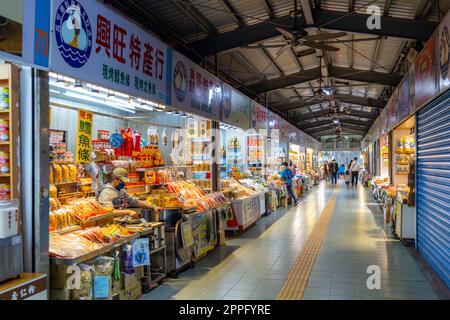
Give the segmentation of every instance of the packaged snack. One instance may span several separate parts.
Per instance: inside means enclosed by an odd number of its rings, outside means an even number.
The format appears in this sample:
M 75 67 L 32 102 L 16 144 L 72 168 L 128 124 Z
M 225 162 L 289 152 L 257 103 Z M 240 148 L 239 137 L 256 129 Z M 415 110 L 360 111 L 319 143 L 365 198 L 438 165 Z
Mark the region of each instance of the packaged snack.
M 85 264 L 81 264 L 77 266 L 80 268 L 80 284 L 79 289 L 73 289 L 72 292 L 72 299 L 75 300 L 92 300 L 93 282 L 93 268 L 90 266 Z
M 76 165 L 72 164 L 71 164 L 67 167 L 69 167 L 69 178 L 70 182 L 76 182 L 78 180 L 77 177 L 77 169 Z
M 54 181 L 56 184 L 60 184 L 63 183 L 63 176 L 62 167 L 60 165 L 56 164 L 53 165 L 54 177 Z
M 70 176 L 69 167 L 66 165 L 61 165 L 62 169 L 63 183 L 67 183 L 70 182 Z

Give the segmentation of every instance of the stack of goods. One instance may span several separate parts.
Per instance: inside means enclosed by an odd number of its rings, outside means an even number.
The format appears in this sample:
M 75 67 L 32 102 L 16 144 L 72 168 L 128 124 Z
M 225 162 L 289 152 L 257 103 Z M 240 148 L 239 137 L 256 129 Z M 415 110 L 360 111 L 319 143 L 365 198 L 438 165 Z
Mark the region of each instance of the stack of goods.
M 140 181 L 140 175 L 136 173 L 129 173 L 128 176 L 130 180 L 130 182 L 125 185 L 126 188 L 129 194 L 138 194 L 145 193 L 146 191 L 146 182 L 144 181 Z
M 231 189 L 232 189 L 236 199 L 242 199 L 256 194 L 256 191 L 255 191 L 250 188 L 244 186 L 234 179 L 232 177 L 229 181 L 229 185 Z
M 55 162 L 50 166 L 50 175 L 49 179 L 51 184 L 57 184 L 74 183 L 79 181 L 78 168 L 76 164 L 59 164 Z
M 258 192 L 267 192 L 268 190 L 265 184 L 265 183 L 251 179 L 243 179 L 239 180 L 239 183 L 246 187 Z
M 196 172 L 207 172 L 211 171 L 211 167 L 210 164 L 209 164 L 204 161 L 200 161 L 202 162 L 196 163 L 193 166 L 193 171 Z
M 244 173 L 239 170 L 238 167 L 234 166 L 233 168 L 232 166 L 232 171 L 230 173 L 230 177 L 238 180 L 247 178 L 249 175 L 248 173 Z
M 0 142 L 8 142 L 9 140 L 9 120 L 1 119 L 0 120 Z
M 9 110 L 9 88 L 7 87 L 1 87 L 0 90 L 0 109 L 1 111 L 5 111 Z
M 101 216 L 107 214 L 112 211 L 109 209 L 102 208 L 100 204 L 96 199 L 92 198 L 93 199 L 78 199 L 73 201 L 68 204 L 68 208 L 72 209 L 76 218 L 82 221 L 85 221 L 91 218 Z
M 49 240 L 49 252 L 51 256 L 60 258 L 64 258 L 73 259 L 87 254 L 91 252 L 102 248 L 102 245 L 91 241 L 86 239 L 81 234 L 75 233 L 71 233 L 62 235 L 55 233 L 50 235 Z
M 95 151 L 102 152 L 106 152 L 106 150 L 108 150 L 112 149 L 112 148 L 109 141 L 110 136 L 110 132 L 107 130 L 98 130 L 97 139 L 92 141 L 93 145 L 93 150 Z
M 10 159 L 9 152 L 2 152 L 4 151 L 0 152 L 0 173 L 3 174 L 8 174 L 10 171 Z
M 92 186 L 93 180 L 92 182 L 92 178 L 80 178 L 81 190 L 82 192 L 86 194 L 94 192 L 93 191 Z
M 390 186 L 389 177 L 374 177 L 373 180 L 374 184 L 379 187 L 382 188 L 388 188 Z
M 10 189 L 10 184 L 6 183 L 2 183 L 1 185 L 0 183 L 0 201 L 6 201 L 10 200 L 11 196 Z
M 196 207 L 198 212 L 200 212 L 217 207 L 224 203 L 226 200 L 222 193 L 218 192 L 207 194 L 200 188 L 196 186 L 193 182 L 183 181 L 169 182 L 166 187 L 169 193 L 180 195 L 184 201 L 183 202 L 183 207 Z
M 55 210 L 50 212 L 49 221 L 49 231 L 52 232 L 56 231 L 60 231 L 74 227 L 78 225 L 78 222 L 75 216 L 73 209 L 66 207 L 68 208 L 63 208 Z
M 128 229 L 122 227 L 116 224 L 113 224 L 106 227 L 95 227 L 76 232 L 76 233 L 80 235 L 84 238 L 95 243 L 104 244 L 110 244 L 118 241 L 125 237 L 131 236 L 134 232 Z
M 144 147 L 140 152 L 136 152 L 134 155 L 134 159 L 136 160 L 136 168 L 151 168 L 164 166 L 164 162 L 163 160 L 160 152 L 158 146 L 149 145 L 149 146 Z
M 74 161 L 74 157 L 72 152 L 68 152 L 66 148 L 66 144 L 64 143 L 52 143 L 54 144 L 50 144 L 50 156 L 51 162 L 56 163 L 65 163 L 72 162 Z
M 181 208 L 183 207 L 183 203 L 179 199 L 178 195 L 171 194 L 167 194 L 164 190 L 156 190 L 148 197 L 146 198 L 147 202 L 158 208 Z

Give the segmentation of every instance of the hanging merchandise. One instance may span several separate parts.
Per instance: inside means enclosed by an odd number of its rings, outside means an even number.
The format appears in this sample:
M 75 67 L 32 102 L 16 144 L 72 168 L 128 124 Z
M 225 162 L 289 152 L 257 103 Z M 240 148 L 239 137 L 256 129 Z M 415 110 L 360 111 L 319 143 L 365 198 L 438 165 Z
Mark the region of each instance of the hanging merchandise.
M 167 132 L 166 134 L 166 129 L 164 128 L 162 135 L 163 146 L 167 146 L 168 141 Z
M 111 147 L 116 148 L 120 148 L 124 142 L 124 140 L 122 136 L 122 134 L 116 132 L 116 133 L 111 134 L 110 139 L 109 137 L 109 142 L 111 146 Z
M 141 134 L 136 132 L 136 130 L 134 130 L 133 135 L 133 151 L 136 152 L 140 152 L 141 150 Z

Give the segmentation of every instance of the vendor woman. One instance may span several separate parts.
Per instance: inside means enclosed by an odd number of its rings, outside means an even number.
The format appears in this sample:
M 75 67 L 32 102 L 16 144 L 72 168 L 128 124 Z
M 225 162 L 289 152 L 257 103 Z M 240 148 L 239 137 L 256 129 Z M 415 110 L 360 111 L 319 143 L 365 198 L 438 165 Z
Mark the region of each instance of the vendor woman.
M 128 215 L 136 215 L 136 212 L 135 212 L 126 208 L 140 208 L 151 209 L 152 206 L 141 200 L 128 194 L 125 188 L 125 183 L 129 183 L 128 173 L 126 169 L 122 168 L 116 168 L 113 172 L 113 179 L 111 183 L 106 185 L 99 195 L 98 200 L 103 207 L 110 208 L 114 208 L 115 213 L 119 214 Z

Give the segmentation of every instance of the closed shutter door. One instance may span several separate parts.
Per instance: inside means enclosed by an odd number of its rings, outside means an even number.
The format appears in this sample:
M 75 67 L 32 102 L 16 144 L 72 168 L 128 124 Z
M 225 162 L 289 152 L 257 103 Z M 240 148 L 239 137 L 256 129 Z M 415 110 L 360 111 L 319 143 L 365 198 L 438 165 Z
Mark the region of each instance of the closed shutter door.
M 417 244 L 419 251 L 445 283 L 450 288 L 449 272 L 450 260 L 450 154 L 450 93 L 447 93 L 418 112 L 417 128 Z

